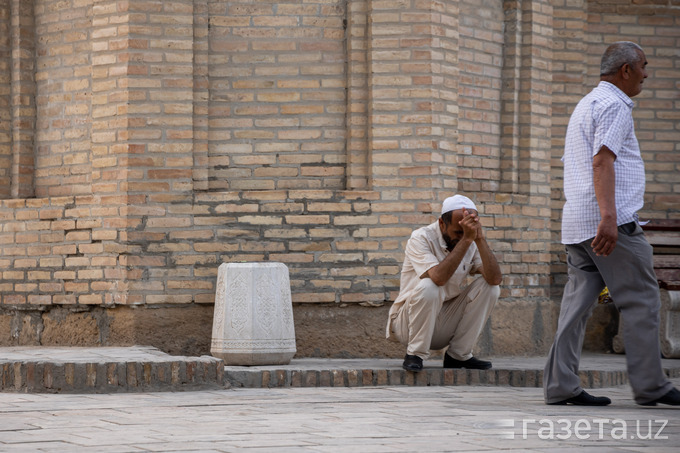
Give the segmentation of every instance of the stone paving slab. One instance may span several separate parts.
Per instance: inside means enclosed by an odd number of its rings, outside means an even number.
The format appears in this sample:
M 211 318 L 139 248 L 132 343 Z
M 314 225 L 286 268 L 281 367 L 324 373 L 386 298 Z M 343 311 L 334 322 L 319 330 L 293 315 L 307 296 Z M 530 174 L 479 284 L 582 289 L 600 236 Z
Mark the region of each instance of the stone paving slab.
M 421 387 L 396 387 L 232 389 L 204 391 L 75 395 L 0 393 L 0 452 L 239 452 L 329 452 L 333 453 L 410 452 L 483 452 L 491 451 L 538 452 L 677 453 L 680 442 L 680 409 L 667 406 L 641 407 L 634 404 L 629 386 L 599 389 L 595 394 L 612 397 L 612 405 L 605 407 L 546 406 L 541 389 L 492 386 L 453 386 Z

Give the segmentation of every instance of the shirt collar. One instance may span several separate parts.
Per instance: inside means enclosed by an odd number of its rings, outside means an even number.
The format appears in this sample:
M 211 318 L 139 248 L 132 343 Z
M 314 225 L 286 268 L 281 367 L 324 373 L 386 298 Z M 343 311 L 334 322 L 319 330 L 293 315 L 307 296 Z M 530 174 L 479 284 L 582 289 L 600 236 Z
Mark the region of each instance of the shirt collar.
M 440 226 L 439 225 L 439 221 L 437 220 L 438 221 L 434 222 L 433 226 L 436 232 L 436 236 L 440 247 L 443 251 L 447 251 L 447 245 L 443 237 Z
M 620 89 L 615 85 L 609 82 L 603 81 L 599 81 L 598 88 L 606 89 L 607 90 L 614 94 L 622 100 L 628 107 L 633 108 L 634 106 L 634 101 Z

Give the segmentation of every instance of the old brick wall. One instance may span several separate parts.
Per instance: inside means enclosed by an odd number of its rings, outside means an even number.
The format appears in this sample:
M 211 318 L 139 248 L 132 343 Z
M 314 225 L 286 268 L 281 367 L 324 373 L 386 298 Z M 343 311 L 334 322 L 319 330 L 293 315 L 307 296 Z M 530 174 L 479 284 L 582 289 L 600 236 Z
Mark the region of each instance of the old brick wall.
M 13 71 L 0 80 L 0 316 L 0 344 L 152 344 L 174 352 L 207 353 L 217 266 L 228 261 L 281 261 L 290 268 L 299 350 L 302 355 L 399 355 L 403 350 L 382 340 L 386 309 L 397 294 L 404 243 L 412 230 L 434 220 L 442 199 L 457 191 L 476 200 L 504 273 L 501 299 L 480 340 L 479 349 L 486 354 L 543 353 L 551 340 L 565 268 L 558 235 L 561 200 L 561 141 L 571 108 L 597 79 L 595 67 L 605 43 L 618 39 L 638 40 L 648 51 L 651 74 L 635 111 L 640 142 L 648 164 L 648 217 L 678 217 L 678 80 L 679 5 L 547 0 L 486 2 L 442 0 L 234 0 L 68 0 L 0 1 L 0 63 Z M 601 348 L 613 319 L 604 317 L 592 346 Z

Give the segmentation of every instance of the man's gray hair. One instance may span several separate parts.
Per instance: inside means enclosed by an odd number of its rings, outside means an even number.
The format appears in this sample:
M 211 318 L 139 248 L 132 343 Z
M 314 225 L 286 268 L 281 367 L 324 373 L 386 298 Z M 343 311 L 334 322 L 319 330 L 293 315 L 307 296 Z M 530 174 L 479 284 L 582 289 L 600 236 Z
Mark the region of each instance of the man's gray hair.
M 642 48 L 638 44 L 627 41 L 620 41 L 612 44 L 607 48 L 602 57 L 600 73 L 601 76 L 610 75 L 615 73 L 625 64 L 633 64 L 640 61 L 641 57 L 638 51 L 643 52 Z

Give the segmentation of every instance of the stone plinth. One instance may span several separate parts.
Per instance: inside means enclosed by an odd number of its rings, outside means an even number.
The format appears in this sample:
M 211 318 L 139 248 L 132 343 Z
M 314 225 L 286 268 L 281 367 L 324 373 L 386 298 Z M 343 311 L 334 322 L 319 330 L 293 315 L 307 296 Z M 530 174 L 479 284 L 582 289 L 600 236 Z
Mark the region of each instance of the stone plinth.
M 282 263 L 269 262 L 265 263 L 223 263 L 218 270 L 211 348 L 212 355 L 222 359 L 229 365 L 265 365 L 288 364 L 296 352 L 292 305 L 288 268 Z
M 660 310 L 660 325 L 659 330 L 661 354 L 663 358 L 672 359 L 676 359 L 680 358 L 680 291 L 660 289 L 660 296 L 661 301 Z M 618 333 L 613 339 L 613 350 L 617 353 L 625 353 L 625 348 L 623 338 L 624 326 L 623 317 L 620 316 Z

